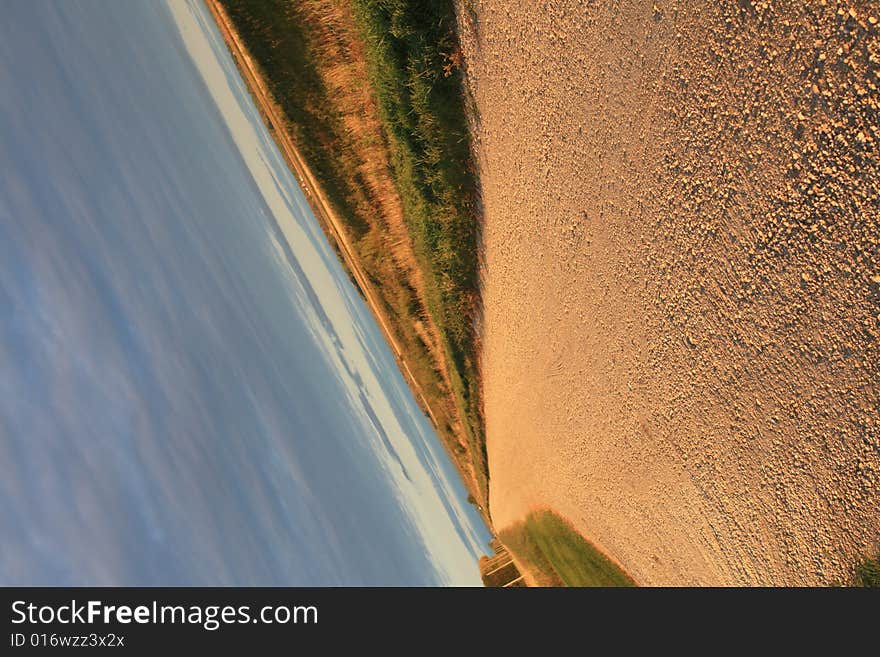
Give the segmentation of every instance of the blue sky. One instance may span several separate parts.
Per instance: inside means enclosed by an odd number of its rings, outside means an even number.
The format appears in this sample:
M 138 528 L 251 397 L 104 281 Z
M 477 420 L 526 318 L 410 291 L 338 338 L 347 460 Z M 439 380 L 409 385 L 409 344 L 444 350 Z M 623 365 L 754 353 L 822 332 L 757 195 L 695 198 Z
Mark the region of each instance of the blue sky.
M 135 2 L 21 2 L 5 4 L 0 34 L 0 392 L 0 584 L 288 585 L 391 584 L 479 584 L 476 561 L 490 539 L 432 430 L 411 397 L 373 320 L 336 261 L 295 182 L 262 125 L 231 60 L 204 9 L 197 3 Z

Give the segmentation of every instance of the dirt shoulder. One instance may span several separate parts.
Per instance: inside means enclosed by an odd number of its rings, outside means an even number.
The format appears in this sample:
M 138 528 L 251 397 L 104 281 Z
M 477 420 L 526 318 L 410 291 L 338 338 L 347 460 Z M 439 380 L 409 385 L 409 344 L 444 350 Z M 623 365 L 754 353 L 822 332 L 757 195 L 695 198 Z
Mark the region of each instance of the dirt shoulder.
M 858 558 L 876 552 L 880 538 L 880 169 L 880 16 L 875 3 L 739 3 L 635 1 L 592 3 L 569 0 L 511 5 L 500 0 L 474 0 L 461 12 L 462 42 L 478 118 L 476 130 L 485 208 L 484 387 L 492 518 L 500 531 L 538 506 L 557 510 L 643 584 L 823 584 L 849 581 Z

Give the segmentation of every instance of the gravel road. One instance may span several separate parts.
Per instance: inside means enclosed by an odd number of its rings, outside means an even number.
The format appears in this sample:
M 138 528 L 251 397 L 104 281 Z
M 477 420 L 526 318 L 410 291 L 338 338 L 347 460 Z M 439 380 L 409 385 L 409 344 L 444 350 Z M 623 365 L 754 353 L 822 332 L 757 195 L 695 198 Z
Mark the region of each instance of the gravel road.
M 475 130 L 485 202 L 484 376 L 492 518 L 499 530 L 541 505 L 556 509 L 623 565 L 642 584 L 744 584 L 811 585 L 847 581 L 859 556 L 877 551 L 880 537 L 880 341 L 880 6 L 875 2 L 674 2 L 622 0 L 613 2 L 472 0 L 460 13 L 462 45 L 477 118 Z

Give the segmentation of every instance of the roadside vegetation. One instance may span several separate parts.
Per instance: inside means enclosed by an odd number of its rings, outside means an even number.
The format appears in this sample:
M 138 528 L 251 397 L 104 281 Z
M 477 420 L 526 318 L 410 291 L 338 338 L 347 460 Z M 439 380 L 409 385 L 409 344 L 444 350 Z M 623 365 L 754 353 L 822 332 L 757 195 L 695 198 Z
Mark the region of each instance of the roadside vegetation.
M 433 413 L 438 430 L 479 506 L 488 510 L 488 483 L 478 365 L 477 325 L 480 310 L 478 263 L 478 189 L 471 154 L 452 1 L 354 0 L 220 0 L 287 120 L 287 130 L 346 229 L 347 236 L 382 305 L 409 366 Z
M 415 245 L 416 255 L 427 278 L 426 298 L 429 311 L 439 329 L 448 361 L 453 392 L 464 419 L 469 446 L 482 477 L 488 477 L 483 429 L 476 335 L 479 309 L 478 192 L 463 91 L 460 48 L 457 41 L 455 12 L 452 0 L 383 0 L 352 0 L 353 5 L 365 42 L 370 75 L 386 134 L 390 140 L 394 175 L 403 203 L 404 215 Z
M 525 521 L 501 532 L 499 537 L 507 548 L 523 566 L 539 586 L 591 587 L 635 586 L 635 582 L 615 564 L 584 538 L 565 520 L 551 510 L 532 512 Z
M 858 565 L 856 573 L 856 585 L 863 587 L 876 588 L 880 587 L 880 553 L 875 559 L 865 559 Z

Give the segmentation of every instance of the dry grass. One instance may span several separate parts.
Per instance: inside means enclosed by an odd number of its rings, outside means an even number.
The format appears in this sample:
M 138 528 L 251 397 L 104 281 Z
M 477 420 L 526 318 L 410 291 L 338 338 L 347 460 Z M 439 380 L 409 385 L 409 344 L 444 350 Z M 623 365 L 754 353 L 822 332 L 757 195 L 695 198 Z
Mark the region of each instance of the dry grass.
M 392 166 L 392 151 L 369 78 L 364 47 L 347 0 L 220 0 L 287 120 L 287 130 L 343 224 L 347 238 L 378 299 L 378 312 L 384 313 L 409 369 L 430 408 L 435 424 L 464 480 L 484 509 L 488 508 L 485 467 L 478 455 L 474 456 L 471 427 L 453 389 L 461 386 L 458 374 L 453 386 L 446 344 L 429 306 L 430 286 L 416 252 Z

